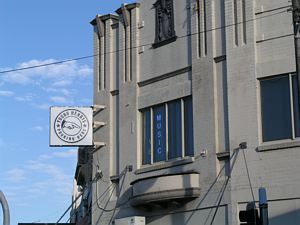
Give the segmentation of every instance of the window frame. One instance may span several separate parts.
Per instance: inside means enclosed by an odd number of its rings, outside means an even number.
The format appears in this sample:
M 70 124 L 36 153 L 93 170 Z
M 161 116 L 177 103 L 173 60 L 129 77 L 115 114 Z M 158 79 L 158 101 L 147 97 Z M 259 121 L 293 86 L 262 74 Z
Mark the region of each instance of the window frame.
M 292 140 L 299 139 L 300 137 L 300 136 L 299 132 L 297 137 L 297 128 L 295 116 L 296 116 L 295 108 L 295 104 L 298 104 L 294 101 L 299 101 L 299 93 L 297 84 L 297 80 L 296 83 L 296 87 L 293 85 L 295 84 L 293 80 L 294 78 L 298 79 L 297 78 L 295 73 L 288 73 L 284 74 L 280 74 L 272 76 L 264 77 L 258 79 L 259 83 L 259 98 L 260 120 L 260 135 L 261 143 L 274 143 L 288 140 Z M 262 91 L 262 87 L 261 82 L 273 79 L 277 79 L 281 78 L 287 76 L 288 78 L 289 86 L 289 96 L 290 106 L 289 111 L 291 119 L 289 124 L 291 131 L 291 137 L 287 138 L 276 139 L 268 140 L 264 140 L 263 119 L 263 110 Z M 298 96 L 296 97 L 294 96 L 295 92 L 296 91 Z M 300 106 L 298 106 L 298 111 L 300 107 Z M 299 114 L 300 112 L 298 112 L 298 116 Z
M 186 150 L 186 135 L 185 135 L 187 127 L 185 123 L 185 105 L 186 100 L 190 98 L 191 103 L 193 100 L 192 96 L 187 96 L 180 98 L 176 99 L 166 102 L 148 107 L 140 110 L 141 115 L 142 119 L 141 128 L 143 132 L 141 143 L 142 143 L 141 150 L 142 148 L 142 157 L 141 164 L 142 166 L 151 165 L 182 159 L 186 157 L 194 157 L 194 136 L 192 138 L 193 143 L 189 143 L 193 148 L 192 150 Z M 169 103 L 176 101 L 180 101 L 181 116 L 180 120 L 181 126 L 181 156 L 176 157 L 172 158 L 170 157 L 169 140 Z M 162 106 L 163 105 L 165 109 L 165 143 L 165 160 L 158 161 L 154 161 L 154 156 L 155 152 L 154 145 L 154 108 Z M 150 151 L 151 155 L 150 164 L 145 157 L 145 147 L 144 142 L 145 144 L 144 128 L 145 124 L 144 117 L 144 113 L 150 110 L 150 126 L 151 142 Z M 193 120 L 193 106 L 192 102 L 190 106 L 192 115 L 192 122 Z M 192 125 L 192 134 L 194 134 L 194 128 Z M 192 154 L 185 154 L 188 152 L 192 152 Z

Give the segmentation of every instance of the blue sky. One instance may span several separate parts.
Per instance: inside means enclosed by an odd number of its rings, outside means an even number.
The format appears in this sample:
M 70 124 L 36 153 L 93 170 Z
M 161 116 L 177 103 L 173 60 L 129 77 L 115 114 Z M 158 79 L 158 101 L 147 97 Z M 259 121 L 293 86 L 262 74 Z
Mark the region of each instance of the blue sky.
M 71 200 L 77 153 L 76 148 L 49 148 L 49 106 L 92 106 L 92 72 L 93 62 L 92 58 L 79 61 L 74 61 L 63 64 L 9 73 L 0 74 L 0 188 L 6 195 L 9 203 L 11 214 L 11 224 L 15 225 L 19 222 L 55 222 L 70 204 Z M 120 0 L 99 0 L 95 1 L 71 0 L 53 0 L 49 1 L 27 0 L 0 0 L 0 71 L 21 67 L 33 66 L 73 58 L 92 55 L 92 27 L 89 23 L 96 14 L 111 13 L 126 1 Z M 2 221 L 2 213 L 0 213 L 0 221 Z M 67 221 L 67 216 L 62 222 Z

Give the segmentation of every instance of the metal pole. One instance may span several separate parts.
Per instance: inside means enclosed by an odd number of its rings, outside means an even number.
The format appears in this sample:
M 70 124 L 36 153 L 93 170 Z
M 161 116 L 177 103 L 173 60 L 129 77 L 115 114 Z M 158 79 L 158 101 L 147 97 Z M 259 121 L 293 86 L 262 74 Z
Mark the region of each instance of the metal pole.
M 6 199 L 2 191 L 0 189 L 0 202 L 2 206 L 3 212 L 3 225 L 10 225 L 10 216 L 8 204 Z
M 266 189 L 264 188 L 259 188 L 259 201 L 260 215 L 261 225 L 267 225 L 269 224 L 268 219 L 268 205 L 267 200 Z
M 296 68 L 296 72 L 298 87 L 298 93 L 300 97 L 300 0 L 292 0 L 293 18 L 294 30 L 294 34 L 295 52 Z M 296 103 L 299 104 L 299 103 L 300 102 Z

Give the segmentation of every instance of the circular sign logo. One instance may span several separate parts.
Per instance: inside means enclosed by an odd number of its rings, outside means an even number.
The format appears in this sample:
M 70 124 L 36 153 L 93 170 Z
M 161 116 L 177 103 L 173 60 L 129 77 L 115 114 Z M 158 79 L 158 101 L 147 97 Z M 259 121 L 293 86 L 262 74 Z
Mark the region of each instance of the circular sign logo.
M 87 134 L 89 129 L 89 125 L 87 117 L 80 111 L 79 110 L 71 109 L 67 109 L 58 114 L 54 122 L 54 129 L 57 136 L 63 141 L 69 143 L 75 143 L 80 141 L 85 138 Z

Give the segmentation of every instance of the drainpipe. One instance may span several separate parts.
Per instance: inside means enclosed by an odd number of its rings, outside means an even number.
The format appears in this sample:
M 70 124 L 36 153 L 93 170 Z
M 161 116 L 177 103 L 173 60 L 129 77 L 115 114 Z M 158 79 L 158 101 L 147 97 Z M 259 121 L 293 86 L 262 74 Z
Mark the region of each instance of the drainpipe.
M 0 189 L 0 202 L 2 206 L 3 212 L 3 225 L 10 225 L 10 216 L 8 204 L 6 199 L 2 191 Z
M 260 188 L 259 189 L 259 203 L 260 215 L 261 225 L 269 225 L 268 210 L 268 204 L 266 190 L 266 189 L 262 187 Z
M 298 87 L 298 91 L 300 95 L 300 0 L 292 0 L 293 17 L 294 31 L 294 36 L 295 50 L 296 68 L 296 72 Z

